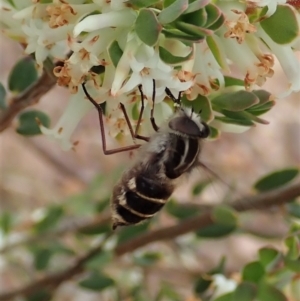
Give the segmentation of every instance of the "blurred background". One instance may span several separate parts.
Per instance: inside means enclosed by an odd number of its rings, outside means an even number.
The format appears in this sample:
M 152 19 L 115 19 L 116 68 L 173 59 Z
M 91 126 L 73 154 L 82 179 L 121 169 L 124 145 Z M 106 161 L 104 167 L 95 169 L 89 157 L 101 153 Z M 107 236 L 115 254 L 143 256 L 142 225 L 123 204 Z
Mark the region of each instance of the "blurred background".
M 13 230 L 16 236 L 30 230 L 39 210 L 51 204 L 58 205 L 85 190 L 91 181 L 96 185 L 95 179 L 103 174 L 109 179 L 105 182 L 105 198 L 120 173 L 128 164 L 130 154 L 124 153 L 104 157 L 102 151 L 97 112 L 93 110 L 79 125 L 73 137 L 73 141 L 79 141 L 75 151 L 63 152 L 58 145 L 43 136 L 27 138 L 15 133 L 16 123 L 0 134 L 0 211 L 13 213 L 15 226 Z M 201 156 L 203 162 L 222 178 L 227 183 L 234 188 L 234 193 L 230 194 L 229 201 L 252 193 L 251 187 L 259 177 L 276 170 L 300 165 L 300 92 L 277 101 L 275 107 L 262 117 L 269 121 L 268 125 L 259 124 L 242 134 L 222 133 L 220 139 L 206 142 Z M 175 284 L 184 291 L 187 299 L 191 285 L 190 277 L 199 271 L 204 271 L 214 267 L 223 255 L 227 256 L 226 268 L 229 274 L 237 272 L 247 262 L 255 259 L 258 248 L 269 244 L 280 246 L 280 242 L 288 230 L 288 226 L 285 222 L 280 209 L 276 208 L 267 212 L 255 211 L 255 215 L 248 213 L 243 215 L 242 224 L 247 233 L 218 239 L 202 239 L 192 257 L 187 253 L 180 266 L 174 256 L 156 268 L 149 268 L 144 276 L 149 289 L 157 287 L 163 280 Z M 199 198 L 191 195 L 190 190 L 196 182 L 214 177 L 206 171 L 199 170 L 176 190 L 176 199 L 183 203 L 206 204 L 218 203 L 224 199 L 224 194 L 228 193 L 228 186 L 216 180 Z M 34 108 L 48 113 L 51 119 L 52 128 L 68 104 L 68 90 L 61 87 L 56 87 L 43 97 Z M 18 44 L 0 36 L 0 54 L 1 81 L 5 86 L 10 69 L 22 55 L 22 49 Z M 10 261 L 4 252 L 0 258 L 0 291 L 21 286 L 23 282 L 16 268 L 18 260 Z M 61 287 L 56 300 L 79 300 L 84 297 L 93 300 L 96 296 L 86 291 L 79 291 L 69 282 Z M 264 88 L 275 93 L 284 89 L 280 71 L 275 71 L 277 77 L 272 80 L 272 87 L 268 82 Z M 158 242 L 151 245 L 151 249 L 157 249 L 168 253 L 176 242 Z M 159 216 L 160 226 L 174 223 L 162 211 Z M 20 262 L 29 268 L 32 260 L 25 256 L 21 249 L 19 253 Z M 130 266 L 124 257 L 118 260 L 122 267 Z M 188 234 L 177 240 L 190 239 Z M 111 147 L 115 145 L 113 140 L 108 142 Z M 94 200 L 86 199 L 87 205 Z M 104 197 L 99 189 L 99 198 Z M 2 243 L 0 237 L 0 248 Z

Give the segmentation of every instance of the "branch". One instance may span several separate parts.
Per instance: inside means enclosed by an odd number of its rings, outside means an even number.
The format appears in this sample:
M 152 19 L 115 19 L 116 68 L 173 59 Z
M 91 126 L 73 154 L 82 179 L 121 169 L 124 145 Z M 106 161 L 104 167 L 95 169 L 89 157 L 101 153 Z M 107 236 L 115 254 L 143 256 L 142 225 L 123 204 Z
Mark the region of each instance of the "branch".
M 82 272 L 83 272 L 86 262 L 101 251 L 102 247 L 106 241 L 110 236 L 109 234 L 99 245 L 93 248 L 83 256 L 77 258 L 74 264 L 69 268 L 61 272 L 56 273 L 49 275 L 26 286 L 22 288 L 11 291 L 0 295 L 0 301 L 9 300 L 16 297 L 20 295 L 25 296 L 29 296 L 41 290 L 47 290 L 52 291 L 63 282 Z
M 4 131 L 11 123 L 14 117 L 20 112 L 24 109 L 37 103 L 43 95 L 44 95 L 55 86 L 56 82 L 56 78 L 52 74 L 52 70 L 43 69 L 43 73 L 40 78 L 26 89 L 20 94 L 14 97 L 10 100 L 10 104 L 5 110 L 1 112 L 0 117 L 0 132 Z
M 179 224 L 161 229 L 151 231 L 145 233 L 117 246 L 115 250 L 115 255 L 120 256 L 133 251 L 139 248 L 155 241 L 165 240 L 169 240 L 192 231 L 206 227 L 212 224 L 213 222 L 211 211 L 204 214 L 200 214 L 194 217 L 181 221 Z M 102 249 L 103 241 L 100 245 L 87 252 L 84 256 L 76 260 L 74 265 L 62 272 L 46 276 L 22 288 L 0 295 L 0 301 L 6 301 L 20 295 L 24 296 L 28 296 L 36 291 L 44 288 L 53 289 L 63 282 L 77 275 L 83 271 L 85 263 Z M 236 201 L 231 204 L 231 207 L 240 212 L 255 209 L 263 209 L 268 207 L 281 205 L 291 201 L 300 195 L 300 180 L 295 183 L 270 191 L 247 197 Z

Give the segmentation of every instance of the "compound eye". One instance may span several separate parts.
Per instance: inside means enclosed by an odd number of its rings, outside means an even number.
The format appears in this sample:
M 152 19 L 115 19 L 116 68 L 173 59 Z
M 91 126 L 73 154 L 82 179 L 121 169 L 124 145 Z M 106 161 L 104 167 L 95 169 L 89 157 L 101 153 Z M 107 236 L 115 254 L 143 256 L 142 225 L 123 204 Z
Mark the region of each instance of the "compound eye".
M 210 129 L 208 125 L 204 122 L 201 122 L 201 124 L 203 127 L 201 130 L 201 136 L 199 137 L 203 138 L 207 138 L 210 134 Z

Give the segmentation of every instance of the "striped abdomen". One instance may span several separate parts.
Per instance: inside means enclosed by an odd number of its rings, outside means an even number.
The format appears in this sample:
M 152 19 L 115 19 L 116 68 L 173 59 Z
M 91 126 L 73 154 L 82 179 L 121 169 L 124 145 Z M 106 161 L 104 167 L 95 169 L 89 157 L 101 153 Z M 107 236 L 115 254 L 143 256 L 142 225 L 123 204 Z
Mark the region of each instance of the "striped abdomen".
M 115 205 L 115 209 L 117 214 L 122 218 L 123 222 L 114 222 L 113 229 L 120 225 L 136 224 L 146 219 L 150 218 L 164 206 L 168 199 L 171 195 L 173 191 L 173 186 L 164 185 L 157 181 L 159 179 L 152 179 L 143 174 L 139 174 L 129 180 L 122 188 L 121 193 L 117 197 Z
M 158 154 L 153 154 L 147 165 L 140 162 L 137 164 L 123 176 L 120 184 L 115 187 L 112 200 L 113 212 L 113 230 L 118 226 L 125 225 L 136 224 L 142 221 L 150 218 L 156 214 L 165 204 L 174 191 L 175 185 L 174 180 L 192 168 L 198 155 L 200 148 L 199 140 L 191 138 L 184 137 L 171 133 L 164 151 Z

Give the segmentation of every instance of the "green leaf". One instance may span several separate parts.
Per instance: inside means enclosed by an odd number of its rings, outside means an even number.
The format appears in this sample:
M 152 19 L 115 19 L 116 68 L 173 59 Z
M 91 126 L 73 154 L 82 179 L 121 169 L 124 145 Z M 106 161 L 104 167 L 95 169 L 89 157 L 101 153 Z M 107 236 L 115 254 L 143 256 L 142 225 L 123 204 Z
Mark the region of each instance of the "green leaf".
M 35 224 L 35 230 L 39 232 L 45 232 L 45 231 L 53 229 L 64 214 L 64 211 L 62 207 L 57 205 L 58 206 L 52 206 L 48 208 L 47 207 L 47 212 L 45 214 L 44 218 Z
M 232 301 L 233 296 L 233 292 L 229 292 L 231 293 L 227 293 L 218 297 L 212 301 Z M 241 299 L 240 301 L 242 301 Z
M 282 292 L 281 292 L 276 288 L 275 287 L 263 282 L 261 282 L 258 287 L 258 295 L 257 297 L 258 301 L 288 301 L 288 299 L 284 296 Z
M 94 271 L 85 279 L 79 282 L 79 286 L 83 287 L 84 288 L 96 291 L 101 291 L 106 288 L 114 285 L 115 284 L 113 279 L 105 275 L 98 272 Z
M 195 293 L 200 294 L 201 294 L 207 290 L 213 281 L 210 275 L 204 274 L 203 274 L 195 281 L 194 288 Z
M 278 259 L 280 258 L 280 254 L 276 249 L 268 247 L 264 247 L 259 250 L 259 260 L 262 265 L 265 269 L 269 269 L 273 267 L 273 265 L 277 263 Z
M 212 100 L 212 104 L 217 107 L 223 109 L 236 112 L 238 111 L 242 111 L 254 105 L 259 103 L 259 98 L 253 93 L 247 91 L 241 90 L 236 92 L 223 93 L 213 99 Z
M 8 80 L 8 86 L 10 91 L 17 93 L 19 93 L 23 91 L 36 81 L 38 77 L 38 72 L 37 74 L 36 66 L 34 60 L 30 57 L 25 57 L 18 61 L 10 72 Z
M 200 39 L 204 39 L 207 36 L 209 36 L 213 34 L 213 31 L 191 24 L 179 21 L 174 24 L 176 28 L 187 34 L 197 37 Z
M 1 213 L 0 218 L 0 229 L 2 230 L 3 234 L 8 234 L 11 228 L 12 224 L 12 216 L 9 212 L 5 212 L 5 211 Z
M 85 265 L 86 268 L 92 270 L 101 269 L 112 261 L 113 257 L 113 252 L 109 251 L 101 251 L 101 252 L 97 254 L 88 260 Z
M 141 9 L 139 14 L 136 20 L 135 26 L 135 30 L 138 36 L 143 42 L 149 46 L 151 46 L 155 45 L 158 39 L 160 33 L 162 29 L 161 25 L 159 24 L 155 14 L 152 10 L 148 9 Z
M 299 173 L 299 169 L 297 168 L 289 168 L 285 169 L 273 172 L 265 176 L 260 179 L 254 184 L 254 188 L 258 191 L 261 192 L 270 190 L 283 186 L 288 183 L 292 181 Z
M 182 16 L 179 17 L 177 21 L 181 21 L 181 22 L 194 25 L 200 27 L 204 27 L 205 24 L 207 20 L 207 14 L 205 10 L 206 9 L 201 9 L 188 14 L 186 10 Z
M 199 42 L 205 38 L 201 38 L 186 34 L 181 31 L 177 29 L 163 29 L 162 32 L 165 36 L 167 38 L 172 38 L 177 39 L 183 41 L 189 42 L 190 41 L 195 42 Z
M 162 254 L 157 252 L 148 252 L 139 256 L 134 256 L 133 259 L 134 263 L 138 265 L 145 266 L 151 266 L 162 258 Z
M 6 102 L 6 91 L 2 83 L 0 81 L 0 109 L 5 109 L 7 107 Z
M 218 7 L 211 3 L 210 3 L 204 7 L 207 13 L 207 20 L 205 26 L 207 28 L 211 26 L 216 22 L 218 21 L 222 14 L 222 12 Z
M 188 0 L 175 0 L 172 4 L 164 8 L 160 13 L 158 17 L 159 22 L 162 24 L 167 24 L 172 22 L 176 20 L 188 7 Z
M 254 124 L 249 116 L 242 111 L 236 112 L 234 112 L 226 110 L 217 110 L 216 108 L 216 111 L 218 111 L 227 117 L 234 120 L 241 121 L 249 122 L 249 126 L 250 125 Z
M 252 107 L 248 109 L 245 110 L 250 113 L 256 116 L 259 116 L 266 113 L 267 112 L 275 105 L 275 101 L 270 101 L 261 105 L 262 104 L 255 105 Z
M 209 2 L 209 0 L 197 0 L 193 1 L 188 1 L 190 2 L 188 7 L 187 9 L 184 13 L 184 14 L 188 14 L 193 12 L 196 11 L 197 11 L 206 6 Z
M 245 282 L 246 281 L 257 283 L 264 277 L 265 273 L 264 267 L 263 266 L 260 262 L 256 261 L 250 263 L 245 266 L 242 272 L 242 278 Z
M 44 247 L 40 248 L 36 248 L 34 251 L 34 265 L 36 269 L 40 271 L 46 269 L 53 254 L 54 254 L 52 250 L 48 248 Z
M 265 31 L 270 37 L 273 41 L 279 44 L 287 44 L 291 42 L 296 39 L 299 34 L 299 28 L 296 14 L 298 13 L 291 6 L 287 5 L 277 5 L 277 9 L 274 14 L 267 18 L 261 21 L 260 24 Z
M 118 236 L 118 240 L 119 244 L 128 240 L 145 232 L 148 228 L 150 224 L 149 220 L 148 222 L 143 223 L 135 226 L 133 227 L 123 227 Z
M 211 126 L 209 126 L 210 132 L 209 139 L 217 139 L 220 135 L 220 131 L 217 129 Z
M 7 0 L 8 3 L 12 5 L 11 6 L 15 8 L 16 7 L 13 0 Z
M 161 59 L 166 63 L 171 65 L 176 64 L 178 64 L 184 62 L 188 60 L 192 57 L 193 53 L 193 49 L 186 57 L 180 57 L 172 55 L 169 51 L 164 48 L 160 46 L 159 49 L 159 54 Z
M 213 31 L 217 31 L 224 23 L 225 21 L 225 17 L 222 13 L 217 20 L 212 24 L 208 27 L 206 28 L 211 30 Z
M 238 217 L 236 212 L 235 211 L 235 210 L 228 206 L 222 205 L 215 207 L 212 213 L 212 217 L 215 222 L 219 224 L 227 225 L 232 226 L 237 226 Z
M 293 216 L 299 219 L 300 219 L 300 204 L 299 204 L 295 202 L 291 203 L 286 204 L 287 210 L 289 215 Z
M 234 225 L 215 224 L 211 225 L 196 231 L 196 236 L 200 237 L 209 238 L 213 238 L 222 237 L 228 235 L 234 231 L 235 231 L 236 227 L 235 225 Z
M 235 78 L 230 76 L 226 76 L 224 77 L 225 81 L 225 87 L 236 86 L 244 86 L 244 81 L 238 78 Z
M 292 260 L 300 258 L 299 257 L 299 250 L 298 250 L 300 245 L 299 240 L 297 237 L 298 236 L 290 236 L 285 239 L 285 244 L 288 249 L 287 257 Z
M 148 7 L 151 6 L 156 3 L 160 1 L 161 0 L 129 0 L 128 2 L 134 6 L 138 8 Z
M 51 292 L 49 290 L 43 289 L 36 289 L 30 294 L 29 295 L 26 299 L 26 301 L 50 301 L 52 298 L 53 297 Z
M 200 195 L 203 191 L 211 182 L 211 180 L 205 180 L 207 181 L 202 181 L 195 184 L 192 190 L 193 197 L 194 196 Z
M 108 49 L 108 52 L 110 57 L 112 61 L 114 66 L 116 67 L 118 65 L 119 61 L 121 58 L 123 54 L 123 52 L 119 45 L 117 41 L 113 41 L 115 42 L 112 42 Z
M 184 219 L 195 215 L 198 213 L 200 213 L 195 210 L 195 208 L 187 207 L 183 205 L 182 205 L 175 201 L 171 199 L 171 201 L 170 199 L 165 207 L 165 210 L 171 215 L 179 219 Z
M 220 66 L 225 69 L 227 68 L 226 57 L 224 53 L 217 42 L 217 41 L 213 34 L 212 36 L 207 36 L 206 39 L 207 44 L 209 47 L 212 53 Z M 243 83 L 239 86 L 244 86 L 244 81 L 240 80 Z M 225 76 L 225 87 L 226 85 L 226 80 L 227 76 Z
M 231 301 L 254 301 L 256 297 L 257 289 L 255 284 L 247 282 L 241 282 L 235 290 L 232 297 Z
M 259 99 L 259 104 L 255 106 L 259 106 L 268 102 L 271 100 L 272 94 L 269 92 L 265 90 L 253 90 L 252 93 L 254 93 Z
M 32 111 L 27 111 L 20 114 L 19 119 L 19 123 L 17 129 L 16 128 L 17 133 L 25 136 L 29 136 L 41 134 L 40 127 L 39 129 L 39 124 L 41 124 L 46 127 L 50 127 L 50 120 L 48 116 L 43 112 L 35 110 L 30 110 Z
M 218 120 L 225 123 L 233 124 L 243 126 L 253 126 L 255 123 L 250 120 L 242 119 L 235 119 L 227 117 L 217 116 L 215 116 L 215 120 Z
M 284 262 L 287 268 L 292 271 L 298 274 L 300 273 L 300 258 L 293 260 L 287 257 L 284 260 Z

